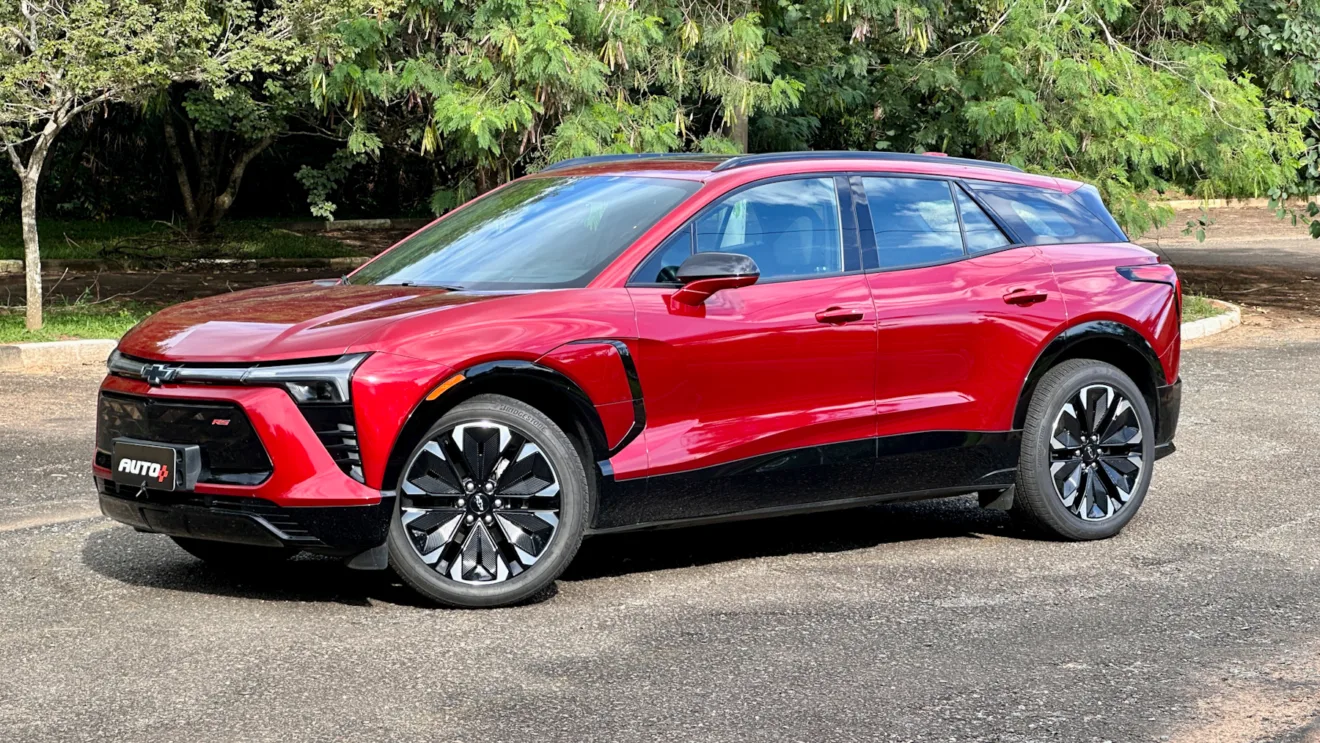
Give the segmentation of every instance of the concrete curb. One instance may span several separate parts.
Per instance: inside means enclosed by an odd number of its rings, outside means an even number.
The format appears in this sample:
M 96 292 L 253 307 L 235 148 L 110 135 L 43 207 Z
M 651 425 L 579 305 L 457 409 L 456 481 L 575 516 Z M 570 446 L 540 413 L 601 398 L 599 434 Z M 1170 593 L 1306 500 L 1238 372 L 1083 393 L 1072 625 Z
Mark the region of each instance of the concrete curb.
M 1209 300 L 1227 310 L 1223 313 L 1212 317 L 1190 322 L 1186 322 L 1181 325 L 1181 337 L 1183 341 L 1193 340 L 1210 336 L 1237 327 L 1241 324 L 1241 311 L 1239 307 L 1233 304 L 1219 300 Z
M 387 219 L 364 219 L 321 221 L 297 221 L 278 224 L 276 228 L 302 232 L 307 231 L 365 230 L 386 229 L 401 229 L 416 230 L 432 222 L 435 218 L 399 218 Z
M 117 344 L 118 340 L 104 339 L 94 339 L 0 345 L 0 371 L 20 371 L 29 369 L 92 363 L 103 363 Z

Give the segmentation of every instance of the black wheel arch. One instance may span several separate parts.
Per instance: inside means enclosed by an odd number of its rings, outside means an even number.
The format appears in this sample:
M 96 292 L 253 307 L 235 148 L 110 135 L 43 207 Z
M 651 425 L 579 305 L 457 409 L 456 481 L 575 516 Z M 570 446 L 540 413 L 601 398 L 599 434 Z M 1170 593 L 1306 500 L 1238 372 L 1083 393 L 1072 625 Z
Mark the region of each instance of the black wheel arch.
M 1049 341 L 1038 356 L 1022 386 L 1013 420 L 1014 429 L 1021 429 L 1025 424 L 1028 407 L 1040 379 L 1053 367 L 1069 359 L 1086 358 L 1110 363 L 1121 370 L 1131 378 L 1141 391 L 1153 418 L 1158 417 L 1160 389 L 1171 383 L 1166 378 L 1158 356 L 1145 338 L 1135 329 L 1121 322 L 1112 320 L 1098 320 L 1080 323 L 1066 328 Z
M 484 362 L 456 372 L 464 378 L 433 400 L 423 399 L 412 411 L 397 435 L 384 469 L 382 487 L 388 490 L 398 481 L 413 449 L 434 423 L 451 409 L 466 400 L 481 394 L 497 394 L 519 400 L 538 409 L 564 430 L 579 448 L 590 473 L 594 462 L 605 460 L 609 449 L 601 420 L 589 396 L 571 379 L 557 370 L 526 360 L 509 359 Z

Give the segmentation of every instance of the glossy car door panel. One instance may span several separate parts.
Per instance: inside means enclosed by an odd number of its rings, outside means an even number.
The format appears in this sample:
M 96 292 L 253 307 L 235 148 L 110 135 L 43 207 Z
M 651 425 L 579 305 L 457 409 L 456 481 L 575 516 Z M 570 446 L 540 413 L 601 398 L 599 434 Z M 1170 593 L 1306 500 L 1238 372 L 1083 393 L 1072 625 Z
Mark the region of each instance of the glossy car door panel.
M 852 275 L 770 283 L 716 293 L 693 313 L 673 310 L 669 297 L 673 288 L 630 288 L 637 311 L 640 339 L 637 363 L 647 402 L 646 441 L 653 475 L 703 468 L 772 452 L 872 437 L 875 433 L 873 396 L 875 360 L 874 314 L 864 276 Z M 843 308 L 858 316 L 854 322 L 820 322 L 815 315 L 830 308 Z
M 1048 262 L 1035 247 L 1018 247 L 941 265 L 872 273 L 867 276 L 877 314 L 878 342 L 877 392 L 878 432 L 881 436 L 922 431 L 1006 431 L 1011 428 L 1018 392 L 1038 351 L 1054 331 L 1066 322 L 1065 308 Z

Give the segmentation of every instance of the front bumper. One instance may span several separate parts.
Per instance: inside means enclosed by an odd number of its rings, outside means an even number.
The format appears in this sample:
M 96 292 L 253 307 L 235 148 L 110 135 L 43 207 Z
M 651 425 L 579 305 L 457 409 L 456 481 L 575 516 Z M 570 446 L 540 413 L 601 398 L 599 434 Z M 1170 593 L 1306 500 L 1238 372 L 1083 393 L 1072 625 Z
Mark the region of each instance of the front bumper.
M 166 384 L 155 388 L 140 380 L 109 375 L 102 384 L 103 398 L 159 402 L 153 425 L 163 417 L 168 433 L 105 421 L 115 417 L 98 418 L 98 448 L 92 463 L 103 514 L 142 531 L 217 541 L 269 546 L 284 545 L 326 554 L 348 555 L 380 546 L 386 538 L 395 498 L 349 476 L 305 415 L 282 388 Z M 165 492 L 117 486 L 113 481 L 106 443 L 125 436 L 168 444 L 201 444 L 206 459 L 202 479 L 189 491 Z M 202 434 L 211 427 L 232 433 L 241 427 L 253 436 L 229 436 L 211 441 Z M 195 440 L 163 440 L 181 435 Z
M 1158 459 L 1173 453 L 1176 449 L 1173 442 L 1179 419 L 1181 400 L 1181 380 L 1179 377 L 1173 384 L 1157 388 L 1156 402 L 1158 407 L 1155 412 L 1156 422 L 1155 457 Z
M 345 556 L 357 554 L 383 544 L 387 536 L 394 505 L 394 497 L 384 497 L 375 505 L 326 507 L 281 507 L 270 501 L 258 498 L 200 495 L 196 493 L 152 491 L 137 493 L 131 488 L 121 488 L 111 481 L 97 477 L 102 514 L 145 532 L 259 546 L 288 546 L 323 554 Z
M 118 396 L 201 406 L 220 404 L 239 407 L 266 456 L 254 469 L 270 469 L 261 473 L 259 482 L 245 483 L 217 481 L 199 482 L 192 492 L 202 495 L 260 498 L 282 507 L 372 506 L 380 502 L 382 494 L 345 473 L 289 395 L 281 389 L 261 387 L 234 387 L 203 385 L 166 385 L 154 388 L 144 382 L 110 375 L 102 384 L 100 392 Z M 108 457 L 103 453 L 93 460 L 93 474 L 99 479 L 112 480 Z M 97 440 L 103 442 L 120 436 L 148 440 L 154 438 L 137 431 L 98 431 Z M 200 442 L 184 440 L 160 441 L 167 444 L 187 444 Z M 239 425 L 236 421 L 223 426 Z

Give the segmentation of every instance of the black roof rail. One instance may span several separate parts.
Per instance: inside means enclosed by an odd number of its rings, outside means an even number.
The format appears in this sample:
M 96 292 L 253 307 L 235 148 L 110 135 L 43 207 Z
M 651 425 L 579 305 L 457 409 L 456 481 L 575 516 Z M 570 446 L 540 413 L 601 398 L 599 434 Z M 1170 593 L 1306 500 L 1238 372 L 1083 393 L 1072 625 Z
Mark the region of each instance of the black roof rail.
M 595 164 L 636 160 L 655 160 L 662 159 L 707 161 L 727 158 L 723 155 L 710 155 L 702 153 L 693 153 L 673 152 L 671 153 L 639 153 L 602 155 L 573 158 L 554 163 L 544 168 L 540 172 L 546 172 L 568 168 Z
M 1024 172 L 1019 168 L 1009 164 L 975 159 L 928 154 L 858 151 L 803 151 L 801 152 L 782 152 L 742 155 L 729 158 L 715 166 L 711 171 L 718 172 L 751 165 L 806 160 L 841 159 L 941 163 L 992 168 L 1020 172 Z

